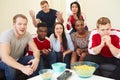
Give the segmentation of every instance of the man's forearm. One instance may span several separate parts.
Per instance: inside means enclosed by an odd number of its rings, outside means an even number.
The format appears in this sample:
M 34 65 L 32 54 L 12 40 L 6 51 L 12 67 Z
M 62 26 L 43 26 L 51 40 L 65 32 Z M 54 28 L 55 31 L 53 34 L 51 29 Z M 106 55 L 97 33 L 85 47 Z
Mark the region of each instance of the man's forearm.
M 95 55 L 99 54 L 101 50 L 103 47 L 104 46 L 100 45 L 98 46 L 93 48 L 93 53 L 94 51 Z
M 24 66 L 25 65 L 23 65 L 19 63 L 14 59 L 10 56 L 6 57 L 4 57 L 3 56 L 2 61 L 11 67 L 17 69 L 21 71 Z
M 115 56 L 115 57 L 119 54 L 120 50 L 120 49 L 117 48 L 111 44 L 110 46 L 109 44 L 109 48 L 113 56 Z
M 40 52 L 41 51 L 37 50 L 33 52 L 34 58 L 40 60 Z
M 35 17 L 32 17 L 33 24 L 36 28 L 37 26 L 37 19 L 36 21 Z

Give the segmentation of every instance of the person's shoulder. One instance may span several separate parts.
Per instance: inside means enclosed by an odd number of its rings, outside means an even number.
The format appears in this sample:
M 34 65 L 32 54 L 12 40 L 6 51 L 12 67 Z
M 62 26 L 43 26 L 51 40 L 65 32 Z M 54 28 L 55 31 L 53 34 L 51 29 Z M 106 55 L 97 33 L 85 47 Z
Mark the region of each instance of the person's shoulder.
M 70 14 L 69 16 L 70 18 L 75 16 L 72 15 L 74 14 Z
M 33 35 L 29 32 L 26 32 L 25 35 L 31 35 L 31 36 Z
M 55 15 L 57 11 L 58 13 L 58 11 L 54 9 L 50 9 L 50 13 L 55 13 Z
M 67 32 L 65 32 L 66 35 L 71 35 Z
M 89 32 L 92 34 L 98 34 L 98 30 L 96 29 L 94 29 Z
M 94 30 L 90 31 L 90 36 L 89 34 L 90 38 L 94 37 L 98 37 L 99 35 L 98 30 L 96 29 L 92 29 Z
M 67 38 L 71 37 L 69 36 L 71 35 L 67 32 L 65 32 L 66 39 Z
M 33 40 L 37 40 L 38 37 L 36 36 L 37 37 L 33 37 Z
M 54 38 L 54 33 L 53 33 L 48 37 L 50 38 Z
M 53 9 L 50 8 L 50 11 L 53 11 L 57 12 L 57 10 Z
M 3 32 L 2 33 L 1 35 L 4 36 L 10 36 L 14 34 L 14 33 L 13 29 L 9 29 Z
M 75 19 L 73 14 L 70 14 L 68 18 L 70 20 L 74 20 Z
M 111 29 L 111 31 L 112 33 L 117 32 L 118 32 L 119 34 L 120 30 L 116 29 Z
M 86 30 L 86 32 L 90 35 L 92 31 L 93 30 Z
M 46 41 L 50 41 L 49 37 L 46 36 L 45 39 Z
M 113 35 L 117 33 L 120 33 L 120 30 L 116 29 L 111 29 L 110 34 L 111 35 Z
M 12 39 L 12 41 L 16 38 L 13 30 L 14 29 L 11 29 L 7 30 L 3 32 L 2 33 L 0 36 L 0 42 L 4 43 L 8 43 L 9 44 Z
M 44 10 L 40 10 L 37 14 L 37 16 L 39 15 L 46 14 L 42 11 Z
M 13 32 L 13 29 L 9 29 L 3 32 L 4 33 L 9 33 Z
M 24 36 L 26 38 L 32 38 L 32 34 L 30 32 L 26 32 Z
M 41 11 L 38 11 L 38 13 L 43 13 L 43 10 L 39 10 Z
M 120 30 L 116 29 L 111 29 L 110 35 L 115 35 L 119 37 L 120 39 Z
M 71 35 L 71 36 L 75 36 L 76 32 L 73 32 Z

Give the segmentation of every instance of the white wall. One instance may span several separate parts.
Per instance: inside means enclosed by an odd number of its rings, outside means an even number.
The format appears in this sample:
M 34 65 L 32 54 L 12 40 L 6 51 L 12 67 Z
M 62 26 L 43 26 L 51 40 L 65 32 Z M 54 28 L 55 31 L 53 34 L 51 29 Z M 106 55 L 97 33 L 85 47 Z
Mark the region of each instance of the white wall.
M 119 3 L 120 5 L 120 0 L 77 0 L 81 2 L 82 13 L 83 12 L 84 12 L 86 16 L 87 20 L 87 24 L 88 24 L 90 30 L 94 28 L 96 25 L 96 23 L 97 19 L 103 16 L 109 17 L 111 20 L 112 24 L 114 27 L 119 29 L 120 23 L 119 24 L 120 18 L 120 12 L 119 7 L 120 7 Z M 0 33 L 9 28 L 12 28 L 12 18 L 15 14 L 20 13 L 25 14 L 28 18 L 29 22 L 28 27 L 28 31 L 32 32 L 30 33 L 35 33 L 36 31 L 36 27 L 35 29 L 32 23 L 31 17 L 29 15 L 29 10 L 32 9 L 37 13 L 40 9 L 40 1 L 42 0 L 0 0 Z M 64 13 L 63 14 L 65 20 L 65 22 L 67 17 L 66 10 L 67 12 L 66 7 L 66 0 L 48 0 L 48 1 L 50 5 L 50 7 L 51 7 L 60 11 Z
M 13 16 L 17 14 L 17 13 L 21 13 L 26 15 L 28 18 L 29 22 L 28 26 L 28 30 L 33 33 L 36 31 L 32 24 L 31 17 L 29 15 L 29 10 L 32 9 L 36 11 L 39 10 L 40 6 L 39 8 L 39 4 L 40 0 L 11 0 L 13 1 L 9 0 L 0 0 L 0 12 L 1 10 L 0 15 L 0 19 L 1 17 L 0 22 L 0 33 L 9 28 L 12 28 L 12 20 Z
M 35 11 L 36 14 L 41 8 L 40 7 L 40 1 L 42 0 L 0 0 L 0 35 L 1 33 L 2 32 L 9 28 L 12 28 L 12 20 L 13 16 L 17 14 L 17 13 L 21 13 L 26 15 L 29 21 L 28 27 L 28 31 L 32 33 L 36 33 L 36 28 L 33 27 L 35 26 L 33 26 L 31 18 L 29 14 L 29 10 L 31 10 L 31 9 Z M 65 8 L 67 8 L 63 6 L 65 6 L 65 0 L 46 0 L 49 2 L 50 6 L 51 7 L 55 9 L 59 10 L 63 12 L 65 12 Z M 62 8 L 61 5 L 61 4 L 63 4 Z M 65 17 L 64 13 L 63 16 Z
M 120 5 L 120 0 L 81 0 L 81 6 L 83 11 L 86 15 L 87 21 L 87 23 L 90 28 L 91 29 L 92 29 L 96 26 L 96 22 L 98 19 L 99 18 L 103 16 L 108 17 L 111 21 L 113 27 L 119 29 L 120 25 L 120 8 L 119 10 L 120 6 L 119 3 Z

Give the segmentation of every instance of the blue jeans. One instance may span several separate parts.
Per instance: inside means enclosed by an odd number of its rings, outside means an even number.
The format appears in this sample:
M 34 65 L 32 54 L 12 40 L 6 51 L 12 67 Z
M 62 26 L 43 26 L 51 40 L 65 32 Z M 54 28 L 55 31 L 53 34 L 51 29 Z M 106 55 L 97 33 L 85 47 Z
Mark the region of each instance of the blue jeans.
M 55 52 L 52 52 L 52 51 L 48 54 L 50 55 L 46 55 L 42 53 L 41 58 L 43 62 L 41 63 L 44 64 L 45 64 L 44 68 L 52 68 L 52 66 L 51 65 L 56 62 L 56 57 Z
M 6 80 L 17 80 L 15 79 L 16 77 L 16 69 L 13 68 L 4 63 L 5 62 L 0 61 L 0 70 L 4 70 L 5 72 L 5 74 Z M 33 56 L 25 56 L 21 58 L 17 61 L 20 63 L 24 65 L 28 65 L 28 61 L 34 58 Z M 41 61 L 40 59 L 39 65 L 36 71 L 30 76 L 28 77 L 32 77 L 38 74 L 38 71 L 41 69 L 43 69 L 42 65 L 41 67 L 42 63 L 41 65 Z
M 63 53 L 61 52 L 55 52 L 56 54 L 56 58 L 57 62 L 62 62 L 66 63 L 66 68 L 70 69 L 70 65 L 71 57 L 71 53 L 66 55 L 65 56 L 63 60 Z

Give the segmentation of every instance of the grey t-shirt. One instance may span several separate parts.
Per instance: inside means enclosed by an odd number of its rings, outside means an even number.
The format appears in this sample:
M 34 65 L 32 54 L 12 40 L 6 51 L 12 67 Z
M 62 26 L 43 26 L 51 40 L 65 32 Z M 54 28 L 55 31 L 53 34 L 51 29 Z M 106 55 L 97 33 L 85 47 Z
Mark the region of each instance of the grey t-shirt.
M 10 46 L 10 51 L 11 49 L 10 53 L 10 57 L 11 55 L 14 59 L 18 60 L 22 55 L 23 57 L 24 51 L 24 50 L 29 41 L 32 40 L 32 35 L 30 33 L 26 32 L 24 36 L 20 39 L 17 39 L 14 33 L 13 29 L 9 29 L 11 30 L 7 30 L 6 32 L 2 33 L 2 35 L 0 37 L 0 43 L 3 43 L 11 45 Z

